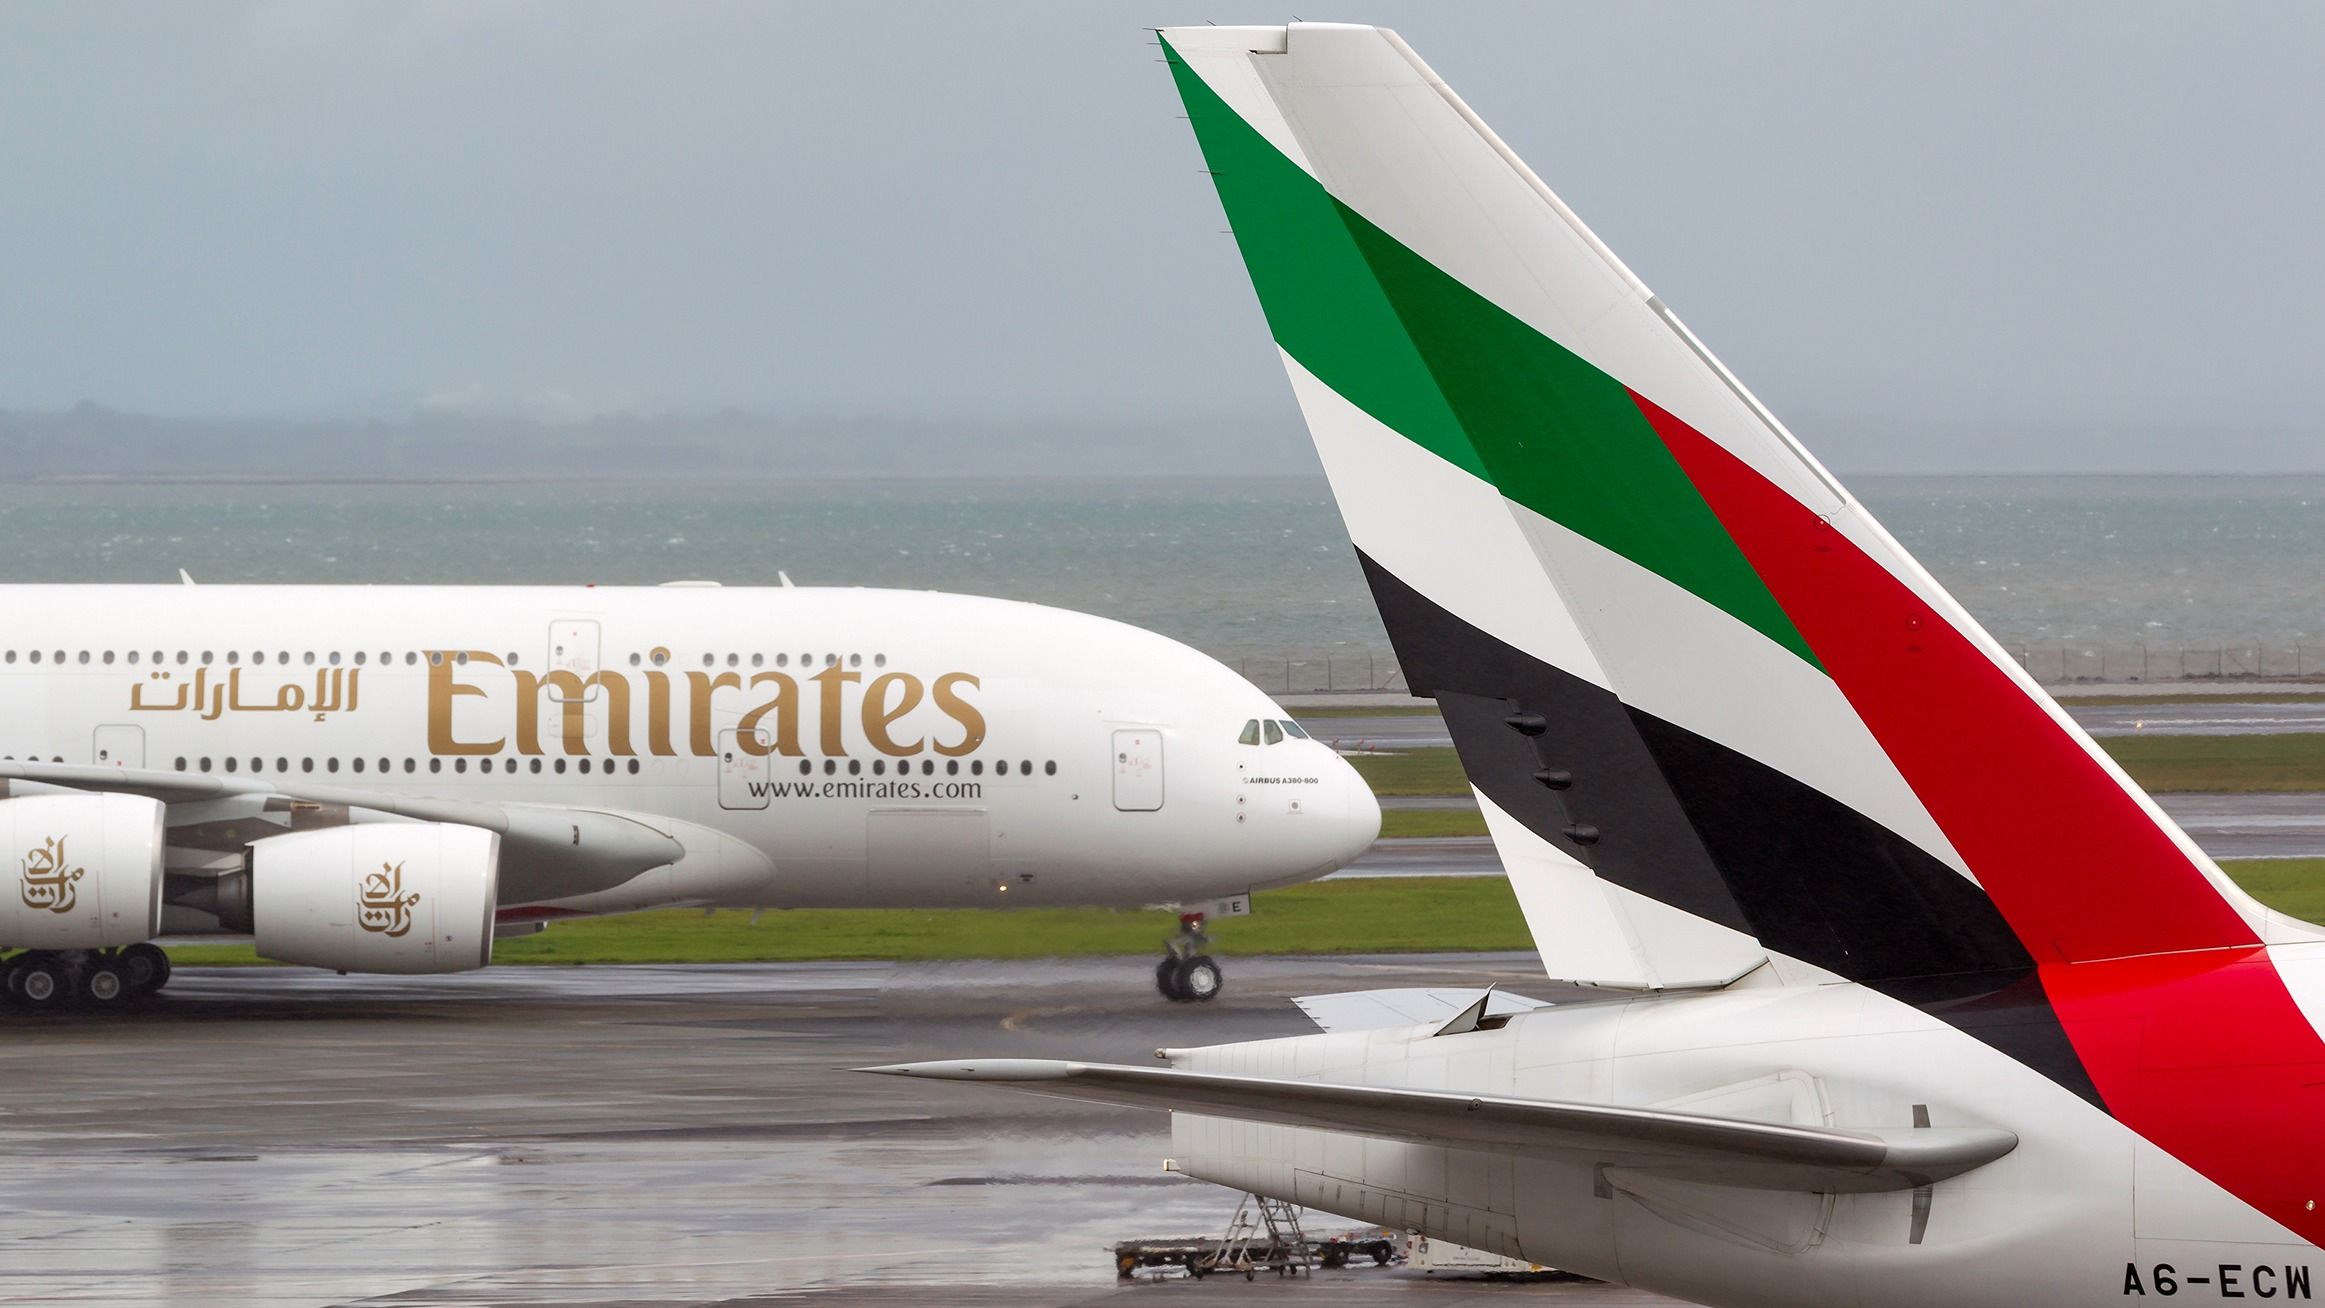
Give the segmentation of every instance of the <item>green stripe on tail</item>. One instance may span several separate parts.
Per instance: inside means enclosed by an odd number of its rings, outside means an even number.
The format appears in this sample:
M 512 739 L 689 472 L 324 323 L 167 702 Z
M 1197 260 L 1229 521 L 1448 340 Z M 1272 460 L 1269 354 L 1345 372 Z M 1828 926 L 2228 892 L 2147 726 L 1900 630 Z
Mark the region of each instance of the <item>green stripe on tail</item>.
M 1346 206 L 1232 110 L 1165 41 L 1166 56 L 1276 341 L 1285 351 L 1338 394 L 1405 438 L 1496 486 L 1503 495 L 1690 591 L 1815 665 L 1813 652 L 1648 423 L 1626 387 L 1452 277 Z

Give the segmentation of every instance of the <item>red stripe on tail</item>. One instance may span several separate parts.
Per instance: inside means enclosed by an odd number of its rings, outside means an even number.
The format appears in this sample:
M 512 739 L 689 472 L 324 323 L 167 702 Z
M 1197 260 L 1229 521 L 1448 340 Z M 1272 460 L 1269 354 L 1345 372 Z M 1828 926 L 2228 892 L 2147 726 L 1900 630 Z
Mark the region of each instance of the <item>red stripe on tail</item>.
M 2256 933 L 2205 874 L 2074 733 L 1896 576 L 1798 501 L 1721 447 L 1641 396 L 1634 399 L 1900 772 L 2038 963 L 2256 945 Z
M 1998 665 L 1874 558 L 1716 443 L 1634 393 L 1635 400 L 2035 959 L 2052 1006 L 2110 1112 L 2141 1136 L 2312 1243 L 2325 1243 L 2314 1160 L 2325 1147 L 2325 1047 L 2250 926 L 2196 864 L 2071 732 Z

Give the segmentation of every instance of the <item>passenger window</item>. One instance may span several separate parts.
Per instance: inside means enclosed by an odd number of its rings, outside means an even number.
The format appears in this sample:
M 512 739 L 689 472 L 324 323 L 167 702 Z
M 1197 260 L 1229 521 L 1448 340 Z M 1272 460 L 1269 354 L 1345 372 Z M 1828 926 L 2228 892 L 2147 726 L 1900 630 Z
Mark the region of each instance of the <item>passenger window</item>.
M 1265 744 L 1271 746 L 1280 742 L 1284 739 L 1283 731 L 1276 720 L 1267 720 L 1263 724 Z
M 1301 739 L 1308 739 L 1308 733 L 1293 720 L 1282 720 L 1281 725 L 1285 733 L 1292 738 Z
M 1254 719 L 1246 722 L 1239 737 L 1239 744 L 1250 746 L 1260 744 L 1260 720 Z

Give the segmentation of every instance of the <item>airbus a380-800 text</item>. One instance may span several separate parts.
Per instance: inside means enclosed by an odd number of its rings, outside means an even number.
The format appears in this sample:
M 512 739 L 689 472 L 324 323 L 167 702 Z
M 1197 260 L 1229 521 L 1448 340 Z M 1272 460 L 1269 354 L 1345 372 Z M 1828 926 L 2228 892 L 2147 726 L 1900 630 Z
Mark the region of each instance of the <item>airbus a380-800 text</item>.
M 1205 907 L 1325 874 L 1357 856 L 1378 833 L 1378 804 L 1350 767 L 1247 681 L 1194 649 L 1135 627 L 1050 607 L 937 593 L 823 589 L 184 586 L 0 586 L 13 635 L 0 640 L 0 820 L 14 877 L 0 901 L 9 993 L 22 1003 L 113 1002 L 167 980 L 159 936 L 248 934 L 263 957 L 349 972 L 440 973 L 485 966 L 496 933 L 527 932 L 563 917 L 671 907 L 1178 905 L 1189 910 L 1156 975 L 1167 996 L 1208 1000 L 1222 977 L 1202 948 Z
M 1724 1308 L 1948 1308 L 1967 1303 L 2087 1307 L 2134 1302 L 2312 1301 L 2325 1285 L 2325 933 L 2241 892 L 1395 34 L 1371 27 L 1167 29 L 1167 60 L 1383 618 L 1415 693 L 1435 697 L 1551 977 L 1598 988 L 1600 999 L 1544 1005 L 1503 995 L 1358 993 L 1303 1001 L 1326 1034 L 1165 1052 L 1162 1067 L 1005 1060 L 887 1069 L 1172 1108 L 1178 1166 L 1199 1177 Z

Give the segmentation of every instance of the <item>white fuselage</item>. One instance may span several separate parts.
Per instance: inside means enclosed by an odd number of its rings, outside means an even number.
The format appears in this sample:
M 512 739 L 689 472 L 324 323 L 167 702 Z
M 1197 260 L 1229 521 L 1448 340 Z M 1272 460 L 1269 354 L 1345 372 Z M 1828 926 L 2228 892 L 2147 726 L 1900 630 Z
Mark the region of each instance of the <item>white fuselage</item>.
M 2325 1291 L 2325 1260 L 2310 1243 L 2061 1086 L 1946 1023 L 1859 984 L 1751 987 L 1690 996 L 1620 998 L 1534 1010 L 1495 1028 L 1435 1038 L 1434 1026 L 1336 1033 L 1171 1052 L 1184 1070 L 1648 1107 L 1717 1116 L 1840 1128 L 2004 1127 L 2020 1137 L 2011 1154 L 1927 1190 L 1829 1194 L 1708 1184 L 1549 1151 L 1458 1149 L 1176 1112 L 1173 1145 L 1179 1169 L 1207 1180 L 1723 1308 L 1958 1308 L 1961 1304 L 2098 1305 L 2157 1299 L 2309 1301 Z M 2307 1102 L 2222 1102 L 2222 1130 L 2300 1150 L 2316 1134 Z M 2320 945 L 2278 947 L 2272 960 L 2307 1007 L 2325 980 Z
M 609 891 L 530 906 L 540 915 L 702 904 L 754 907 L 1196 903 L 1320 876 L 1356 856 L 1377 834 L 1378 805 L 1345 762 L 1311 740 L 1239 746 L 1245 721 L 1288 717 L 1243 678 L 1188 647 L 1121 623 L 1028 604 L 934 593 L 841 589 L 124 586 L 0 586 L 11 635 L 0 637 L 0 755 L 340 790 L 649 813 L 699 825 L 751 846 L 768 860 L 685 861 Z

